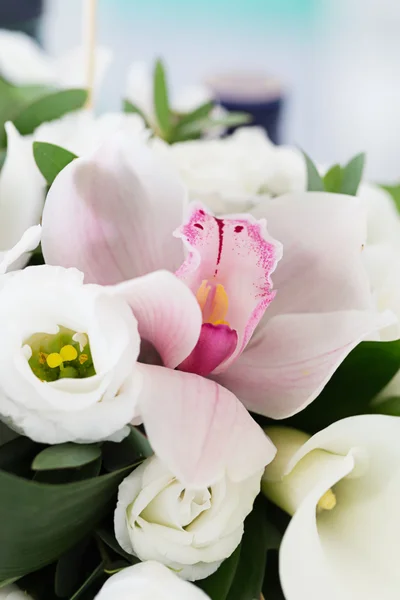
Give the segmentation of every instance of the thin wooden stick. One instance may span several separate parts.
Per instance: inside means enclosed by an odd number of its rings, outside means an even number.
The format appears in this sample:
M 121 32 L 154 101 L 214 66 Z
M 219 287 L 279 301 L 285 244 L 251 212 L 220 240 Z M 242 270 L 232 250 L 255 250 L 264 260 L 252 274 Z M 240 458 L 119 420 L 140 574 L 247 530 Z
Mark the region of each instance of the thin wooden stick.
M 83 41 L 86 51 L 86 83 L 88 94 L 87 100 L 85 104 L 85 108 L 89 109 L 93 108 L 93 94 L 95 78 L 96 56 L 96 48 L 97 0 L 84 0 L 83 23 Z

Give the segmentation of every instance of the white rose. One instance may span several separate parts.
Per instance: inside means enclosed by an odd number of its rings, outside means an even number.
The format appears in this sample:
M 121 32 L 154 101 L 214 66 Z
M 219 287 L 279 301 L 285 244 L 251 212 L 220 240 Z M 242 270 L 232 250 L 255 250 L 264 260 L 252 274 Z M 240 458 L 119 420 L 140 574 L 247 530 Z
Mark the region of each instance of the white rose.
M 137 564 L 127 568 L 111 577 L 105 584 L 97 596 L 95 600 L 156 600 L 160 598 L 164 600 L 207 600 L 208 596 L 203 591 L 191 584 L 178 578 L 175 574 L 162 564 L 152 561 Z
M 136 321 L 128 305 L 121 299 L 109 296 L 101 286 L 83 284 L 83 274 L 77 270 L 47 266 L 29 268 L 3 276 L 0 293 L 0 414 L 3 420 L 36 441 L 53 444 L 67 441 L 86 442 L 108 439 L 121 440 L 127 432 L 126 424 L 135 416 L 135 401 L 141 388 L 141 379 L 134 370 L 140 344 Z
M 118 542 L 126 552 L 137 555 L 141 560 L 156 560 L 168 566 L 175 571 L 183 578 L 191 581 L 204 578 L 216 571 L 224 559 L 230 556 L 242 539 L 244 518 L 251 512 L 255 497 L 259 493 L 261 473 L 259 472 L 240 482 L 233 482 L 226 477 L 207 488 L 197 489 L 186 489 L 155 455 L 146 461 L 122 482 L 119 488 L 118 502 L 115 514 L 115 532 Z
M 0 600 L 30 600 L 31 598 L 29 595 L 22 591 L 15 585 L 11 585 L 0 589 Z
M 400 520 L 398 507 L 400 494 L 400 418 L 377 415 L 364 415 L 348 418 L 337 422 L 312 437 L 289 428 L 271 427 L 266 431 L 278 449 L 276 459 L 266 468 L 262 486 L 263 492 L 274 502 L 293 516 L 285 533 L 280 550 L 280 577 L 286 600 L 362 600 L 375 598 L 381 600 L 398 600 L 400 584 L 398 561 L 400 549 Z
M 261 199 L 289 192 L 303 190 L 306 186 L 306 174 L 304 160 L 300 152 L 294 148 L 274 146 L 261 128 L 253 127 L 239 128 L 233 135 L 223 139 L 213 140 L 199 140 L 183 142 L 168 146 L 155 139 L 153 146 L 170 164 L 176 168 L 188 188 L 191 199 L 202 201 L 214 211 L 219 213 L 244 211 L 249 209 Z
M 107 141 L 110 136 L 119 131 L 124 131 L 133 137 L 137 136 L 145 140 L 150 133 L 145 127 L 143 119 L 138 114 L 112 113 L 106 113 L 97 118 L 91 110 L 81 110 L 65 114 L 62 118 L 41 124 L 35 131 L 33 135 L 34 141 L 51 143 L 62 147 L 79 156 L 83 156 L 90 153 Z

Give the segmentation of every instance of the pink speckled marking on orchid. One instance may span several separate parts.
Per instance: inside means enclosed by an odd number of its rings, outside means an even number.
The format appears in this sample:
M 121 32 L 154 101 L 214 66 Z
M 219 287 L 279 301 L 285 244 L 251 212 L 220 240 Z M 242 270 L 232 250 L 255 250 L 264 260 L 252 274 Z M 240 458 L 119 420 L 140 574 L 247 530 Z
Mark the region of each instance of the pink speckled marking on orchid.
M 237 331 L 238 343 L 235 352 L 215 369 L 215 373 L 225 369 L 244 349 L 269 304 L 275 296 L 272 286 L 271 276 L 282 254 L 281 244 L 268 236 L 265 219 L 258 221 L 250 215 L 235 215 L 217 218 L 200 205 L 196 204 L 191 207 L 189 218 L 174 235 L 181 238 L 188 251 L 188 257 L 175 274 L 196 294 L 203 280 L 223 285 L 229 299 L 229 307 L 226 319 L 231 329 Z

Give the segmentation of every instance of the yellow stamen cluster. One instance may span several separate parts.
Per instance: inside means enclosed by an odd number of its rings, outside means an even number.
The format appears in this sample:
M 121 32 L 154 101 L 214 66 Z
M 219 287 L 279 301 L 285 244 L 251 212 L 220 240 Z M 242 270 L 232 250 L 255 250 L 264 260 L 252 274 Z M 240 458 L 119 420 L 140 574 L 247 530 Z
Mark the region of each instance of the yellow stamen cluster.
M 221 283 L 214 286 L 207 280 L 203 280 L 197 292 L 196 297 L 197 299 L 203 314 L 203 322 L 215 325 L 223 324 L 224 325 L 229 325 L 228 321 L 224 320 L 228 313 L 229 303 L 228 296 L 224 287 Z M 213 296 L 210 302 L 210 293 L 213 288 Z
M 66 345 L 61 348 L 60 353 L 54 352 L 49 354 L 46 358 L 47 365 L 51 368 L 56 368 L 60 366 L 65 362 L 73 361 L 77 358 L 78 354 L 77 350 L 71 345 Z

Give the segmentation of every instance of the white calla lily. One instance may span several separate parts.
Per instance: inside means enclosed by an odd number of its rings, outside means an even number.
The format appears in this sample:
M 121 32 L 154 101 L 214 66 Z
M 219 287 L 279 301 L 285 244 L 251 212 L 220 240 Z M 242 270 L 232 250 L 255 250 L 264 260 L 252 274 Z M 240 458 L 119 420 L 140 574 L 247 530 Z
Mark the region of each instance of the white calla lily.
M 400 418 L 377 415 L 363 415 L 342 420 L 311 437 L 289 428 L 271 427 L 266 431 L 278 449 L 276 460 L 266 469 L 262 484 L 263 492 L 273 501 L 293 516 L 285 533 L 280 550 L 280 577 L 286 600 L 364 600 L 369 597 L 384 600 L 394 600 L 398 598 L 400 578 L 397 562 L 400 544 L 400 520 L 398 512 L 398 499 L 400 491 Z
M 139 351 L 140 340 L 136 321 L 128 305 L 121 299 L 111 297 L 102 286 L 83 285 L 83 274 L 75 269 L 42 266 L 29 268 L 3 276 L 0 294 L 0 334 L 2 341 L 0 352 L 0 412 L 2 419 L 15 429 L 24 433 L 34 440 L 52 444 L 68 441 L 91 442 L 106 439 L 120 440 L 130 431 L 125 427 L 136 415 L 136 402 L 141 386 L 141 376 L 134 370 Z M 26 234 L 24 242 L 29 243 L 36 232 Z
M 207 600 L 208 596 L 203 591 L 191 584 L 178 578 L 174 573 L 162 564 L 152 561 L 147 561 L 127 568 L 111 577 L 105 584 L 97 596 L 95 600 L 130 600 L 134 598 L 136 600 L 146 600 L 162 598 L 165 600 Z
M 251 511 L 255 498 L 259 492 L 261 475 L 260 471 L 241 481 L 231 481 L 228 475 L 208 487 L 196 488 L 186 488 L 165 466 L 158 457 L 154 456 L 147 460 L 121 483 L 119 488 L 118 503 L 115 513 L 115 534 L 120 545 L 128 553 L 137 555 L 141 560 L 157 560 L 174 570 L 181 577 L 192 581 L 205 578 L 217 570 L 224 559 L 230 556 L 239 544 L 243 534 L 244 519 Z

